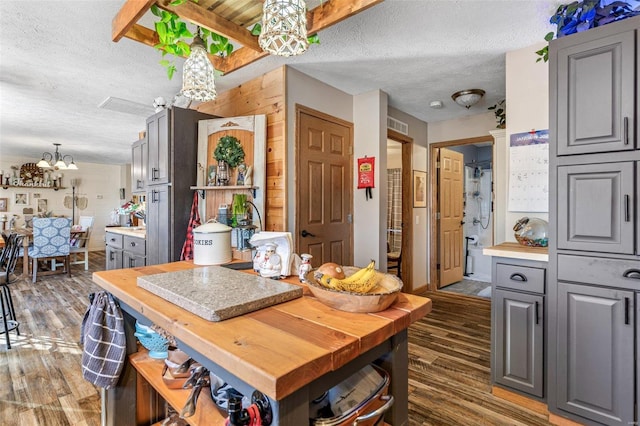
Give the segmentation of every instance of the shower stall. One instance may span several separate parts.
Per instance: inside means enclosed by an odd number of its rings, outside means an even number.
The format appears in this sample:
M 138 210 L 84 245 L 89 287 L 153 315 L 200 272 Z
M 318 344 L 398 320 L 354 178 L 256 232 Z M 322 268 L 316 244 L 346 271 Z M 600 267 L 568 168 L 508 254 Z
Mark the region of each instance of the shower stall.
M 483 249 L 493 244 L 492 190 L 492 160 L 476 161 L 469 162 L 465 162 L 464 191 L 464 222 L 463 229 L 465 253 L 465 263 L 464 274 L 466 279 L 489 282 L 491 281 L 491 257 L 483 255 Z

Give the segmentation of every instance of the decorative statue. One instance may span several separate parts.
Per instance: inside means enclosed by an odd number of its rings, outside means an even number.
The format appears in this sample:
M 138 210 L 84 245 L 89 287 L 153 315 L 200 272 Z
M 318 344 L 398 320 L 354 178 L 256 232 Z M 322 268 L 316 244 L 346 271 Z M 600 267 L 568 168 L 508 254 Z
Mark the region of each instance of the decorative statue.
M 279 279 L 282 269 L 281 260 L 280 256 L 276 252 L 276 244 L 272 243 L 268 243 L 264 245 L 266 250 L 264 256 L 260 265 L 260 275 L 263 277 Z
M 246 165 L 243 163 L 237 167 L 237 180 L 236 185 L 241 186 L 243 186 L 245 181 Z

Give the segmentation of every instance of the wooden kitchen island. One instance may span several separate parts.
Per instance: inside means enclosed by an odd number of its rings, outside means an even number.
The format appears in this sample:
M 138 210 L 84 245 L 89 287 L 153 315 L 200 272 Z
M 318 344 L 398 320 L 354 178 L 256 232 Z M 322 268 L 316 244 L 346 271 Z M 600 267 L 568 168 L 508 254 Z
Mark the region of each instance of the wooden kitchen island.
M 137 286 L 137 277 L 196 268 L 191 262 L 176 262 L 162 265 L 96 272 L 93 281 L 117 298 L 126 317 L 127 333 L 127 351 L 132 354 L 138 350 L 133 332 L 135 320 L 158 325 L 174 336 L 179 347 L 242 393 L 249 396 L 255 388 L 269 397 L 274 413 L 274 424 L 297 426 L 309 424 L 309 402 L 371 362 L 378 360 L 391 376 L 390 393 L 395 397 L 395 403 L 385 416 L 385 421 L 395 426 L 408 424 L 408 354 L 407 327 L 431 311 L 431 299 L 402 293 L 395 303 L 386 311 L 370 314 L 349 313 L 332 309 L 318 301 L 296 277 L 290 277 L 287 282 L 303 286 L 303 297 L 220 322 L 208 321 Z M 137 378 L 139 367 L 132 366 L 141 355 L 136 353 L 127 363 L 118 387 L 106 392 L 103 407 L 107 425 L 134 425 L 148 399 Z M 191 424 L 223 425 L 224 421 L 215 408 L 208 409 L 216 412 L 204 413 L 204 404 L 199 404 L 196 416 L 188 419 Z M 200 394 L 200 400 L 206 397 L 207 389 Z

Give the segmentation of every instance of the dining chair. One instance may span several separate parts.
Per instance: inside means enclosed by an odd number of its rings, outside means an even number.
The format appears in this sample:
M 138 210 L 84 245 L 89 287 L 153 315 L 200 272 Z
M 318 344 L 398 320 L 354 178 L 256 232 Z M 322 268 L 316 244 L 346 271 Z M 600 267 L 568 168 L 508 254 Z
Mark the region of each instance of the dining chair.
M 80 216 L 78 224 L 82 232 L 74 235 L 75 230 L 72 234 L 70 252 L 74 259 L 70 263 L 71 265 L 78 264 L 84 264 L 84 269 L 86 272 L 89 268 L 89 242 L 92 229 L 94 222 L 94 216 Z M 78 260 L 78 254 L 83 254 L 82 260 Z
M 34 218 L 33 223 L 33 246 L 29 248 L 28 256 L 32 259 L 32 281 L 36 283 L 38 272 L 38 262 L 51 260 L 57 258 L 64 258 L 64 269 L 58 270 L 52 268 L 48 271 L 39 273 L 43 275 L 57 274 L 66 272 L 70 277 L 70 246 L 71 218 L 59 217 L 57 218 Z
M 19 323 L 16 318 L 13 301 L 9 284 L 16 280 L 12 278 L 19 255 L 19 250 L 22 245 L 23 235 L 12 233 L 7 236 L 3 235 L 6 244 L 0 257 L 0 313 L 2 320 L 0 334 L 4 333 L 7 345 L 7 349 L 11 349 L 11 344 L 9 334 L 10 331 L 15 330 L 17 335 L 20 336 L 19 327 Z
M 401 279 L 401 251 L 395 251 L 393 252 L 387 252 L 387 272 L 395 271 L 397 276 Z

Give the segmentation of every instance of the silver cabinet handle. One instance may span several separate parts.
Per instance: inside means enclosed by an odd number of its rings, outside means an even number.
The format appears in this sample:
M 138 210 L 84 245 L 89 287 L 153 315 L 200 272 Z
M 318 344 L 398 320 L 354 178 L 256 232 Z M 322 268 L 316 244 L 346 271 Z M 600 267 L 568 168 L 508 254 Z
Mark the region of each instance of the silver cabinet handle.
M 377 409 L 369 413 L 357 417 L 354 421 L 352 425 L 355 426 L 362 422 L 382 416 L 394 403 L 394 397 L 391 395 L 382 395 L 379 399 L 382 401 L 386 401 L 384 405 Z
M 629 119 L 628 117 L 624 117 L 623 122 L 623 141 L 624 145 L 628 145 L 629 143 Z
M 629 269 L 623 273 L 623 277 L 626 278 L 635 279 L 640 280 L 640 269 Z
M 625 222 L 630 222 L 630 196 L 627 194 L 625 194 L 624 197 L 624 217 Z
M 526 276 L 524 274 L 518 273 L 513 273 L 510 277 L 511 280 L 515 281 L 526 282 L 528 281 Z

